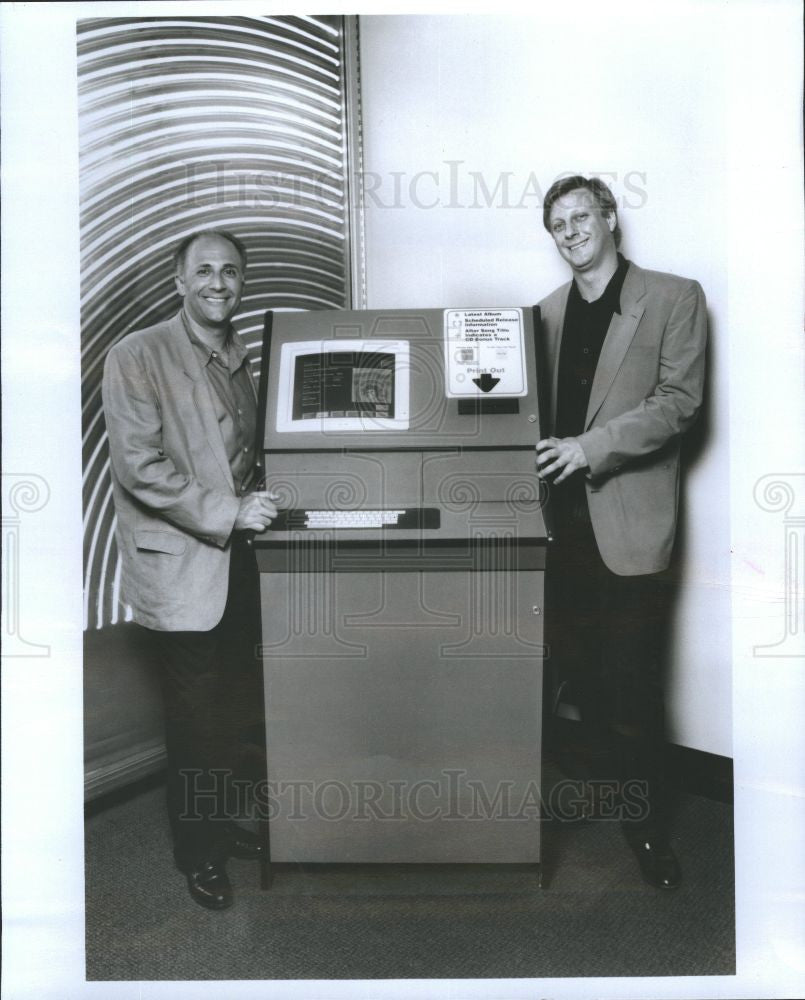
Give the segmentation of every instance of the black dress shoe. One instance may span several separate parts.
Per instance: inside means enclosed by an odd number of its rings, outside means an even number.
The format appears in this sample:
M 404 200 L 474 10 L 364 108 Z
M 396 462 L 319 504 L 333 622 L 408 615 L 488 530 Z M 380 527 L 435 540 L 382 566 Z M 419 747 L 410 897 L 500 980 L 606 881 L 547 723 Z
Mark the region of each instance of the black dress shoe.
M 214 859 L 199 863 L 186 871 L 187 882 L 191 897 L 199 904 L 209 909 L 222 910 L 231 906 L 234 901 L 233 890 L 223 864 Z
M 265 846 L 260 836 L 232 822 L 227 831 L 226 849 L 229 856 L 239 859 L 248 860 L 265 860 L 268 856 Z
M 638 861 L 644 880 L 653 887 L 666 890 L 676 889 L 681 883 L 682 879 L 681 868 L 667 839 L 646 833 L 644 838 L 631 833 L 626 837 Z

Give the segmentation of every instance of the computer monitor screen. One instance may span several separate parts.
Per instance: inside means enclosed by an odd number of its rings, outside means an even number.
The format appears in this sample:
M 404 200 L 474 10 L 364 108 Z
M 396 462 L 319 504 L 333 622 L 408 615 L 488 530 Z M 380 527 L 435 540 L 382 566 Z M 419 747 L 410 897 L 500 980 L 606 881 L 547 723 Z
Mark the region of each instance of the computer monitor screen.
M 409 345 L 407 341 L 384 341 L 379 340 L 347 340 L 289 343 L 282 344 L 277 415 L 277 431 L 338 431 L 407 430 L 409 425 Z

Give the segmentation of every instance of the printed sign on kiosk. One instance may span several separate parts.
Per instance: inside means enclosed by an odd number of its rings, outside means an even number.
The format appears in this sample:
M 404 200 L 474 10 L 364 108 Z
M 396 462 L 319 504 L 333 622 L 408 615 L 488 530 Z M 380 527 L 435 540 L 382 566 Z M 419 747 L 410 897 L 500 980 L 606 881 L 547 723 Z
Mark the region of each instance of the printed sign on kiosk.
M 489 394 L 496 396 L 525 396 L 528 392 L 525 364 L 523 317 L 523 309 L 445 309 L 445 359 L 446 393 L 447 397 L 473 397 Z

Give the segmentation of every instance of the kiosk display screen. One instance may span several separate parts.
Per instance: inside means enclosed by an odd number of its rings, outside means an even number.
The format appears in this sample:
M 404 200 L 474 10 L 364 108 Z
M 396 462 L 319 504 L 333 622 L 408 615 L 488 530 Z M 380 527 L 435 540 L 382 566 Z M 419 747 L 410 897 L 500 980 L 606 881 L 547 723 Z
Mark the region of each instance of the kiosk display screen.
M 336 351 L 332 352 L 298 355 L 295 360 L 293 395 L 293 419 L 340 418 L 355 418 L 366 415 L 385 418 L 394 417 L 394 377 L 395 357 L 393 353 Z
M 276 431 L 284 432 L 305 431 L 323 432 L 408 430 L 409 426 L 409 341 L 386 341 L 376 339 L 368 341 L 354 340 L 284 343 L 281 349 Z

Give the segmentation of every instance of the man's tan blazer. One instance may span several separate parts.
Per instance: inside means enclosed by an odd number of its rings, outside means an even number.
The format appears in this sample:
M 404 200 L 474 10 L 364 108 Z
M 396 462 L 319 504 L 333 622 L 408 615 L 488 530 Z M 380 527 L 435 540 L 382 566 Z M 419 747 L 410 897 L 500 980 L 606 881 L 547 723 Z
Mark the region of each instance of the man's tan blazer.
M 631 262 L 621 292 L 621 314 L 614 314 L 603 345 L 592 387 L 584 431 L 578 438 L 589 464 L 586 487 L 592 525 L 602 559 L 609 569 L 622 576 L 659 572 L 669 564 L 676 529 L 679 482 L 679 437 L 694 421 L 703 396 L 707 326 L 705 297 L 698 282 L 669 274 L 641 269 Z M 546 297 L 540 305 L 551 392 L 551 428 L 555 427 L 559 356 L 566 308 L 571 284 L 565 284 Z
M 211 390 L 179 313 L 175 318 L 129 335 L 112 347 L 106 359 L 102 390 L 111 461 L 111 470 L 117 519 L 116 534 L 122 562 L 122 594 L 133 610 L 134 620 L 152 629 L 172 631 L 207 631 L 220 621 L 226 601 L 231 535 L 239 506 Z

